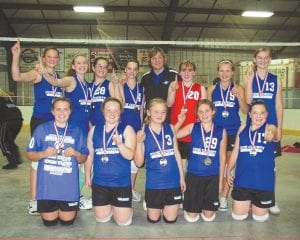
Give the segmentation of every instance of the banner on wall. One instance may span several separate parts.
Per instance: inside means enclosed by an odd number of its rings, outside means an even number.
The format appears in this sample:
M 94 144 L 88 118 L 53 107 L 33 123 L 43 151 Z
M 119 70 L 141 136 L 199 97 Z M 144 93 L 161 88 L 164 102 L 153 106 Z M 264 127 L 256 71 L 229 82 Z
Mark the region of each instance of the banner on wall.
M 0 71 L 2 72 L 7 71 L 7 64 L 6 49 L 4 47 L 0 47 Z
M 81 55 L 86 56 L 87 60 L 87 63 L 89 63 L 89 50 L 86 48 L 65 48 L 64 57 L 64 64 L 65 72 L 67 72 L 71 66 L 73 59 L 76 55 Z
M 63 48 L 56 48 L 59 52 L 59 56 L 60 60 L 58 64 L 55 69 L 58 72 L 64 72 L 65 70 L 65 60 L 64 62 L 65 56 L 65 49 Z M 46 48 L 41 48 L 41 56 L 43 56 L 45 49 Z
M 137 59 L 139 62 L 141 67 L 142 66 L 148 66 L 148 49 L 137 49 Z
M 137 58 L 137 50 L 135 49 L 125 49 L 119 48 L 115 50 L 115 56 L 116 64 L 119 70 L 124 70 L 128 61 L 129 60 L 133 59 L 136 60 Z
M 31 70 L 34 69 L 38 61 L 38 57 L 40 56 L 40 48 L 21 48 L 20 63 L 20 71 L 22 72 L 26 72 Z
M 100 57 L 106 58 L 108 61 L 108 72 L 112 72 L 113 67 L 116 71 L 117 69 L 117 68 L 114 57 L 114 50 L 106 48 L 91 48 L 90 51 L 90 70 L 92 73 L 92 69 L 91 67 L 94 62 L 95 58 Z

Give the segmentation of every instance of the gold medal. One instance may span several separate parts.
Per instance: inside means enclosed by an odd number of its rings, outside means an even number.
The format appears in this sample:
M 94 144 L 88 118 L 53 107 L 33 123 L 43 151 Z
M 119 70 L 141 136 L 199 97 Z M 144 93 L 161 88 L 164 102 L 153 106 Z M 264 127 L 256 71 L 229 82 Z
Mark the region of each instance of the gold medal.
M 210 166 L 212 163 L 212 162 L 211 158 L 207 157 L 206 159 L 205 157 L 204 163 L 206 166 Z

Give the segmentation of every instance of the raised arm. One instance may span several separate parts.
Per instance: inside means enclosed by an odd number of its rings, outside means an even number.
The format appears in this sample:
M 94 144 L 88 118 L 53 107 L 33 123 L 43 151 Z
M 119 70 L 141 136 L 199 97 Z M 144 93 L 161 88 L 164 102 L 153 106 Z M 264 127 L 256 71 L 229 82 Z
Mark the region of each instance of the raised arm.
M 247 69 L 244 82 L 245 92 L 245 99 L 247 104 L 251 104 L 253 100 L 253 92 L 252 87 L 254 76 L 254 66 L 251 64 L 250 64 Z
M 175 81 L 172 81 L 169 86 L 168 90 L 167 105 L 168 107 L 172 107 L 175 101 L 176 93 L 176 92 L 178 88 L 178 78 L 176 73 L 175 77 Z
M 13 46 L 11 49 L 12 55 L 12 63 L 11 68 L 12 78 L 14 81 L 21 82 L 39 82 L 41 79 L 41 75 L 34 69 L 29 71 L 25 73 L 20 73 L 19 58 L 20 58 L 21 50 L 20 42 L 18 39 L 17 41 Z
M 278 78 L 277 81 L 277 85 L 278 85 L 277 89 L 276 100 L 276 107 L 275 105 L 276 111 L 276 115 L 278 124 L 277 128 L 277 132 L 276 141 L 280 141 L 282 137 L 283 118 L 283 108 L 282 91 L 282 83 L 281 79 Z
M 146 136 L 144 130 L 145 126 L 144 124 L 141 130 L 137 132 L 136 139 L 136 147 L 134 159 L 135 163 L 137 167 L 141 167 L 144 163 L 144 156 L 145 148 L 144 143 Z
M 132 160 L 134 157 L 136 145 L 136 135 L 134 129 L 129 125 L 127 125 L 124 131 L 124 138 L 125 140 L 123 144 L 121 137 L 117 134 L 113 136 L 113 140 L 118 147 L 121 155 L 126 159 L 128 160 Z
M 232 90 L 231 91 L 232 93 L 238 100 L 241 111 L 245 114 L 247 114 L 249 109 L 248 108 L 248 104 L 246 103 L 245 96 L 245 91 L 243 87 L 239 85 L 235 84 Z
M 212 101 L 212 93 L 215 87 L 215 85 L 212 85 L 208 87 L 207 92 L 207 99 L 211 101 Z

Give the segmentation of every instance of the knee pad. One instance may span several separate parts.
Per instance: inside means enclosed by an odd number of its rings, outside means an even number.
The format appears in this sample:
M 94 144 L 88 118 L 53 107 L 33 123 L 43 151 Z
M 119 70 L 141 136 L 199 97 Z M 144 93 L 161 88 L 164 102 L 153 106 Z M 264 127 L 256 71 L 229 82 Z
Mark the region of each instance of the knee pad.
M 209 218 L 204 215 L 205 214 L 201 213 L 201 218 L 206 222 L 211 222 L 215 219 L 216 215 L 215 212 L 212 216 L 212 217 Z
M 120 222 L 116 221 L 119 226 L 129 226 L 132 222 L 132 214 L 128 220 L 124 222 Z
M 188 215 L 186 211 L 184 211 L 184 217 L 187 222 L 192 223 L 197 222 L 198 221 L 200 217 L 198 213 L 197 216 L 193 218 Z
M 73 224 L 75 220 L 75 217 L 74 219 L 66 221 L 61 219 L 59 220 L 61 225 L 66 226 L 68 226 L 73 225 Z
M 253 213 L 252 214 L 253 221 L 254 220 L 257 222 L 264 222 L 269 219 L 269 213 L 268 212 L 264 215 L 260 215 L 260 216 Z
M 176 218 L 173 220 L 168 220 L 164 215 L 163 218 L 164 222 L 169 223 L 167 224 L 172 224 L 176 222 L 177 220 L 177 218 Z
M 103 218 L 99 218 L 95 217 L 96 221 L 100 223 L 105 223 L 110 221 L 112 216 L 112 211 L 107 217 Z
M 57 225 L 59 220 L 57 217 L 56 219 L 52 220 L 41 219 L 43 220 L 43 224 L 48 227 Z
M 37 162 L 32 161 L 31 164 L 31 166 L 36 172 L 38 168 L 38 163 L 40 162 L 36 161 Z
M 235 220 L 239 220 L 240 221 L 244 220 L 248 217 L 248 213 L 239 215 L 234 213 L 233 211 L 232 214 L 232 218 Z
M 147 218 L 148 222 L 152 223 L 156 223 L 160 221 L 161 217 L 160 217 L 156 220 L 150 219 L 148 215 L 147 214 Z
M 136 166 L 134 161 L 132 159 L 131 164 L 131 172 L 132 174 L 136 174 L 138 171 L 138 167 Z

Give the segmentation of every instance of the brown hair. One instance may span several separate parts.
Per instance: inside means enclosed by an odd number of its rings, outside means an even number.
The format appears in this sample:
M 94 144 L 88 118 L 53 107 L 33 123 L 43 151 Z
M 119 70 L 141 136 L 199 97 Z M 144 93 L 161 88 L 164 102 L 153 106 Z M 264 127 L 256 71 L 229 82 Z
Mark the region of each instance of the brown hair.
M 195 113 L 197 117 L 197 113 L 200 106 L 206 104 L 204 105 L 208 105 L 211 110 L 216 112 L 216 109 L 212 102 L 213 101 L 211 101 L 207 99 L 204 99 L 200 100 L 197 104 L 197 105 L 195 109 Z
M 194 71 L 196 71 L 196 65 L 192 62 L 188 60 L 184 62 L 182 62 L 180 63 L 179 68 L 179 72 L 182 70 L 190 69 L 190 68 Z
M 60 57 L 60 55 L 58 49 L 53 46 L 49 46 L 45 48 L 43 52 L 43 57 L 45 57 L 48 51 L 53 50 L 57 52 L 58 57 Z
M 86 58 L 86 56 L 84 55 L 77 54 L 73 57 L 70 67 L 67 72 L 67 76 L 74 76 L 76 72 L 75 71 L 72 67 L 73 63 L 74 64 L 77 57 L 82 57 Z
M 256 58 L 259 53 L 262 52 L 269 52 L 269 55 L 271 59 L 272 57 L 272 52 L 270 48 L 265 48 L 267 47 L 263 48 L 259 48 L 255 50 L 253 57 Z
M 163 55 L 164 62 L 164 66 L 168 65 L 167 64 L 167 58 L 166 54 L 163 50 L 162 48 L 158 47 L 153 47 L 153 48 L 149 50 L 148 55 L 149 59 L 148 63 L 151 68 L 151 61 L 152 57 L 154 57 L 157 53 L 161 53 L 162 57 Z
M 118 103 L 120 107 L 120 111 L 122 112 L 123 110 L 123 106 L 121 102 L 117 98 L 113 97 L 109 97 L 105 99 L 101 105 L 102 112 L 104 112 L 105 105 L 109 102 L 114 102 Z
M 67 102 L 69 105 L 71 112 L 72 110 L 72 104 L 69 98 L 63 97 L 57 97 L 59 98 L 54 98 L 53 102 L 52 103 L 51 109 L 54 110 L 55 106 L 57 102 Z

